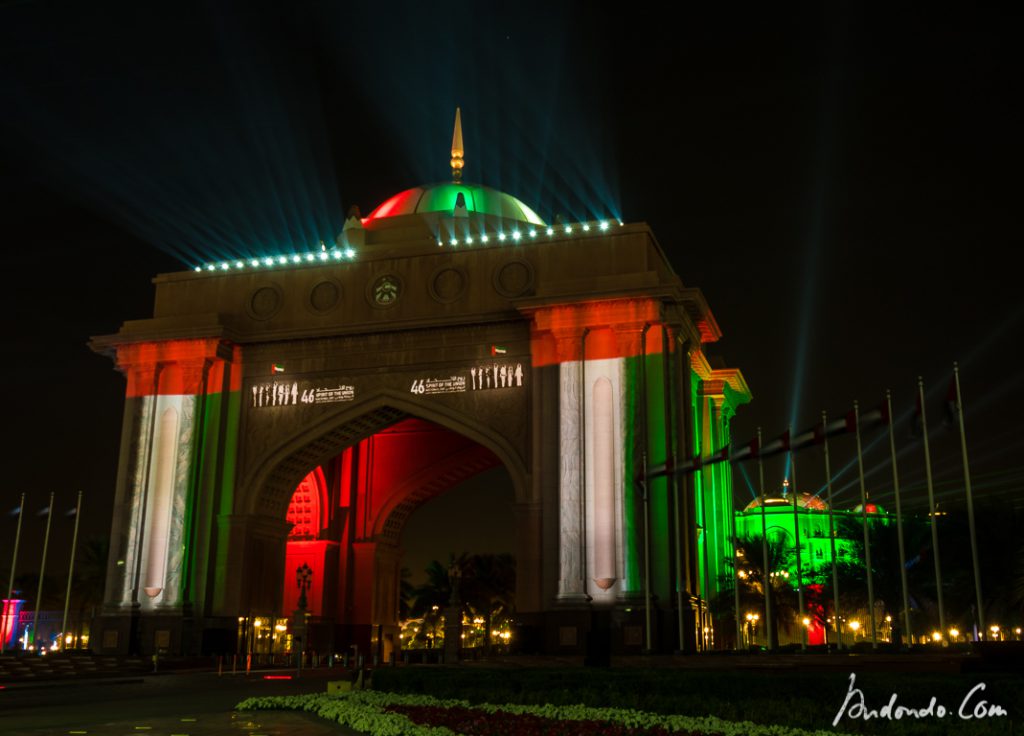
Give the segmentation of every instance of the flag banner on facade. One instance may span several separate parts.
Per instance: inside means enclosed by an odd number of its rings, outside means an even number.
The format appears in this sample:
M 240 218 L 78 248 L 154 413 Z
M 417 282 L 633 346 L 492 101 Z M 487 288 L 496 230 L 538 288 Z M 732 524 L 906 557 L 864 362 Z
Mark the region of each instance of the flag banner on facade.
M 490 352 L 491 356 L 502 355 L 507 354 L 507 348 L 497 345 L 491 345 Z
M 285 372 L 284 364 L 274 363 L 271 367 L 271 374 L 277 374 Z

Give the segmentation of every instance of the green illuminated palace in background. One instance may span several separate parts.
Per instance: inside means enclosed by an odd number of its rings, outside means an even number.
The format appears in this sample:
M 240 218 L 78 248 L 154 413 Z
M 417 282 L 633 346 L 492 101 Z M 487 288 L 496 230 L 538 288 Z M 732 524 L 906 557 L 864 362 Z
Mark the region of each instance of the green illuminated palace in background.
M 830 510 L 827 503 L 816 495 L 801 493 L 766 497 L 764 515 L 768 540 L 788 553 L 779 566 L 787 575 L 792 585 L 796 586 L 797 570 L 795 549 L 796 525 L 798 519 L 802 571 L 805 581 L 831 566 L 830 528 L 834 529 L 836 558 L 838 564 L 863 566 L 861 527 L 863 515 L 859 504 L 852 510 Z M 737 539 L 742 540 L 760 540 L 762 533 L 761 496 L 736 513 Z M 870 528 L 889 525 L 895 521 L 881 506 L 869 503 L 867 507 L 867 523 Z M 795 496 L 799 511 L 795 516 L 792 509 Z

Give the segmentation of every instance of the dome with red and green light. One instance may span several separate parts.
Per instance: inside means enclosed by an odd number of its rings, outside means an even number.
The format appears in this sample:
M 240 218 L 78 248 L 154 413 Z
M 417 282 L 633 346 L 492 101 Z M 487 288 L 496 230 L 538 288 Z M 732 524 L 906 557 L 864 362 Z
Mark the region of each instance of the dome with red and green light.
M 544 221 L 528 206 L 514 196 L 483 185 L 448 182 L 414 187 L 394 195 L 374 209 L 363 221 L 366 226 L 380 219 L 401 216 L 434 213 L 452 215 L 464 208 L 467 216 L 471 213 L 479 215 L 488 215 L 506 220 L 544 226 Z
M 394 195 L 374 209 L 362 222 L 365 227 L 385 219 L 413 215 L 445 215 L 453 217 L 491 217 L 509 221 L 544 226 L 544 221 L 528 206 L 514 196 L 483 185 L 462 183 L 462 171 L 465 165 L 461 123 L 461 111 L 457 107 L 451 150 L 452 181 L 414 187 Z

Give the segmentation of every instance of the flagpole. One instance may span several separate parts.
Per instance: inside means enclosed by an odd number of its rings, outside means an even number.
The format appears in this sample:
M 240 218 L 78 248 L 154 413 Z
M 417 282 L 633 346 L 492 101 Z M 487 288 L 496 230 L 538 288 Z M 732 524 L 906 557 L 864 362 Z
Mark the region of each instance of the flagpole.
M 956 390 L 956 398 L 957 418 L 960 431 L 961 446 L 971 548 L 977 605 L 977 617 L 979 629 L 979 638 L 984 637 L 986 633 L 982 595 L 978 550 L 972 491 L 968 460 L 961 392 L 959 377 L 958 363 L 954 362 L 954 378 Z
M 730 509 L 729 507 L 733 545 L 734 583 L 734 612 L 736 627 L 736 650 L 739 651 L 742 645 L 742 625 L 740 617 L 739 572 L 738 542 L 735 512 L 735 502 L 732 492 L 732 474 L 733 466 L 731 462 L 727 462 L 730 473 Z
M 826 477 L 830 545 L 834 600 L 834 613 L 839 652 L 843 649 L 842 629 L 841 625 L 839 584 L 836 560 L 836 552 L 834 518 L 832 491 L 832 480 L 828 445 L 827 430 L 828 423 L 826 411 L 822 411 L 822 429 L 824 462 Z
M 44 538 L 40 569 L 40 575 L 33 617 L 32 634 L 32 638 L 34 643 L 38 641 L 37 632 L 38 617 L 40 612 L 41 600 L 45 570 L 45 565 L 48 547 L 48 543 L 51 525 L 54 499 L 54 493 L 51 491 L 49 502 L 46 530 Z
M 891 396 L 891 391 L 886 389 L 886 399 L 893 479 L 898 540 L 899 560 L 903 602 L 904 616 L 904 623 L 907 641 L 912 643 L 912 632 L 910 620 L 910 611 L 907 576 L 904 537 L 899 482 L 895 444 Z
M 68 580 L 66 589 L 65 602 L 61 627 L 61 635 L 65 640 L 61 645 L 62 650 L 66 642 L 66 629 L 68 614 L 75 555 L 81 508 L 82 496 L 82 491 L 79 491 L 77 501 L 75 513 L 75 521 L 71 549 L 69 567 Z
M 937 528 L 937 520 L 931 466 L 923 383 L 923 378 L 918 376 L 919 407 L 922 424 L 922 435 L 925 459 L 926 479 L 931 520 L 933 548 L 933 553 L 935 564 L 937 599 L 939 614 L 940 631 L 944 643 L 946 635 L 945 613 L 942 589 L 941 568 Z
M 765 602 L 766 626 L 766 647 L 770 652 L 772 648 L 772 623 L 771 584 L 768 551 L 766 515 L 766 494 L 764 476 L 763 460 L 760 453 L 762 442 L 761 428 L 757 427 L 758 465 L 761 500 L 762 543 L 763 563 L 763 581 Z
M 9 580 L 9 585 L 3 611 L 3 625 L 0 625 L 3 634 L 0 638 L 0 654 L 4 653 L 6 649 L 6 642 L 10 633 L 7 629 L 6 623 L 9 615 L 8 610 L 13 591 L 15 573 L 20 537 L 23 516 L 25 504 L 25 493 L 22 493 L 20 499 L 19 510 L 11 569 Z
M 802 586 L 802 572 L 800 535 L 799 524 L 800 520 L 799 513 L 799 495 L 797 487 L 795 464 L 795 454 L 791 448 L 789 452 L 790 468 L 790 473 L 792 481 L 793 508 L 794 522 L 794 535 L 796 556 L 797 574 L 798 603 L 800 620 L 798 622 L 801 628 L 801 650 L 807 650 L 807 627 L 802 624 L 805 612 L 804 598 Z M 790 427 L 789 437 L 791 441 L 792 435 Z
M 859 403 L 855 400 L 853 404 L 858 467 L 861 501 L 862 523 L 864 542 L 865 568 L 866 572 L 869 604 L 869 616 L 871 624 L 871 631 L 872 649 L 877 648 L 877 628 L 875 618 L 875 604 L 870 544 L 867 517 L 867 495 L 865 483 L 860 432 Z

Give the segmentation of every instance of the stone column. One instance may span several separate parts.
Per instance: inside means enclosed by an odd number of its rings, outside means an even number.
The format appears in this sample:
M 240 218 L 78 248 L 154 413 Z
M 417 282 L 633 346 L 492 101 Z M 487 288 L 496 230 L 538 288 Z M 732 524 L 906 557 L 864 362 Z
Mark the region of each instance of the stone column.
M 559 442 L 560 456 L 559 479 L 559 578 L 557 601 L 564 604 L 585 603 L 588 599 L 585 580 L 583 538 L 584 533 L 583 492 L 582 481 L 584 448 L 582 444 L 584 428 L 581 423 L 583 394 L 582 375 L 582 351 L 583 331 L 577 327 L 552 331 L 556 340 L 559 363 Z

